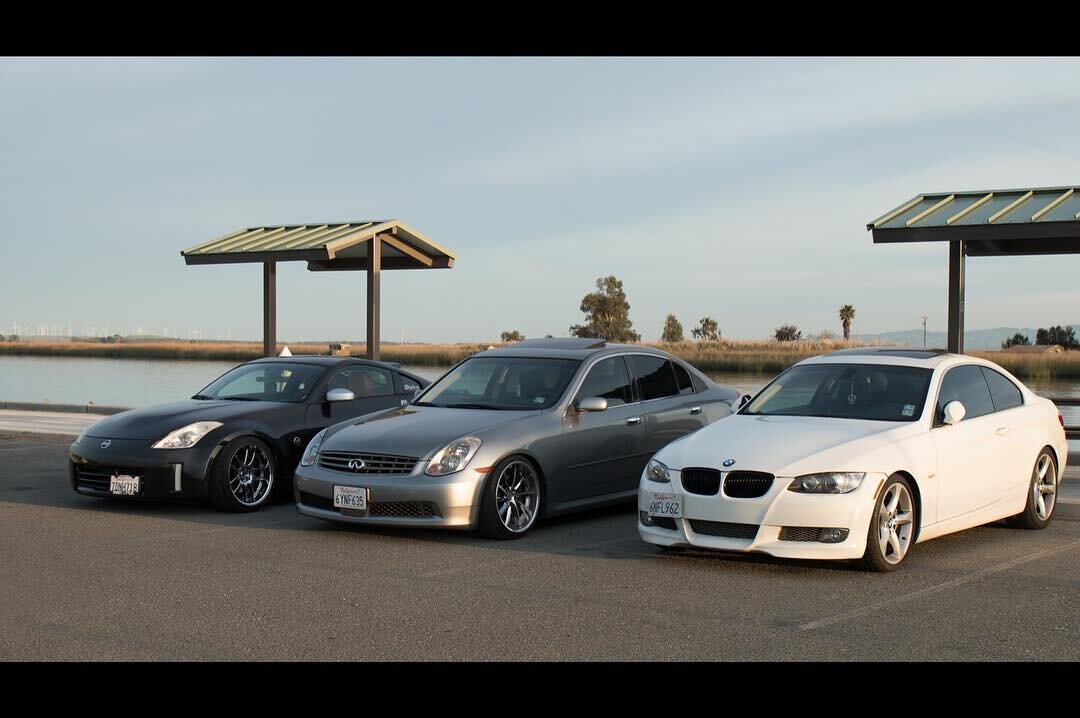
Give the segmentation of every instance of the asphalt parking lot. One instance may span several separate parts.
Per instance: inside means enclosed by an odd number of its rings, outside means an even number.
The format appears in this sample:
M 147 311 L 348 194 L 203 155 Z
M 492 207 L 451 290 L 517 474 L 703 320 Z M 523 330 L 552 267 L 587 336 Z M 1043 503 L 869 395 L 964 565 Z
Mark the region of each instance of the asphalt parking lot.
M 123 504 L 75 495 L 66 483 L 66 451 L 70 438 L 0 438 L 0 660 L 909 660 L 1080 660 L 1080 522 L 1059 520 L 1040 533 L 986 526 L 916 546 L 902 571 L 885 575 L 865 573 L 845 565 L 697 554 L 666 556 L 637 538 L 632 507 L 570 517 L 538 526 L 532 534 L 516 542 L 495 542 L 465 533 L 356 529 L 303 518 L 286 502 L 250 515 L 221 514 L 206 506 Z

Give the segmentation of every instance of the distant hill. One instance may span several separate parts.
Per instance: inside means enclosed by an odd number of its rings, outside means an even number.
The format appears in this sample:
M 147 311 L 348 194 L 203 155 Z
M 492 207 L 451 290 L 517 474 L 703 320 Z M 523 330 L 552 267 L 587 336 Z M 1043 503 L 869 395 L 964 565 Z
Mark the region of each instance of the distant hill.
M 1000 349 L 1002 342 L 1018 333 L 1026 335 L 1034 343 L 1036 332 L 1034 328 L 1000 327 L 984 329 L 966 329 L 965 334 L 965 349 L 990 350 Z M 923 346 L 923 329 L 916 329 L 888 332 L 875 335 L 867 334 L 860 334 L 857 339 L 868 342 L 877 340 L 883 343 L 919 347 Z M 947 342 L 945 331 L 927 331 L 925 344 L 929 347 L 945 347 Z M 1077 331 L 1080 335 L 1080 325 L 1070 325 Z

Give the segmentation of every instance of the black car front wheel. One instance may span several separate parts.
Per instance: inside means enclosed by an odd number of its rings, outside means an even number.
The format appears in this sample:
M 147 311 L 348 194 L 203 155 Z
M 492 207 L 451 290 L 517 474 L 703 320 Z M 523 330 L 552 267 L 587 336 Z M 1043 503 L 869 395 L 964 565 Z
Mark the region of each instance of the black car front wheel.
M 211 502 L 218 510 L 234 512 L 248 512 L 258 510 L 266 503 L 272 492 L 276 475 L 276 464 L 273 453 L 265 443 L 254 437 L 240 437 L 228 443 L 221 451 L 214 463 L 209 480 L 209 494 Z

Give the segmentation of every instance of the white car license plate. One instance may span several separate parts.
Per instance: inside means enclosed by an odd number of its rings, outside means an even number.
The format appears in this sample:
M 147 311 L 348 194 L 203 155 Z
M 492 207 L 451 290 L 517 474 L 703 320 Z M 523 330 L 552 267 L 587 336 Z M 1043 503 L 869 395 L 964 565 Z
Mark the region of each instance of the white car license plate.
M 367 509 L 367 489 L 362 487 L 336 486 L 335 484 L 334 489 L 333 504 L 335 508 L 343 508 L 362 511 Z
M 656 517 L 682 518 L 683 499 L 681 495 L 677 494 L 651 493 L 648 515 Z
M 110 479 L 110 485 L 109 492 L 114 495 L 133 496 L 138 494 L 139 490 L 139 477 L 127 475 L 113 475 Z

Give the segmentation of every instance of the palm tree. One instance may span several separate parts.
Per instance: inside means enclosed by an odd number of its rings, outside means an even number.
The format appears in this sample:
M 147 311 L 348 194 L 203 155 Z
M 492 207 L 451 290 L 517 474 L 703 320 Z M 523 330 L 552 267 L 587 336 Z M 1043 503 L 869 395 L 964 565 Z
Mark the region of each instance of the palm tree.
M 855 315 L 855 311 L 852 305 L 846 304 L 839 309 L 839 317 L 842 321 L 843 335 L 845 342 L 849 340 L 850 334 L 851 323 Z

